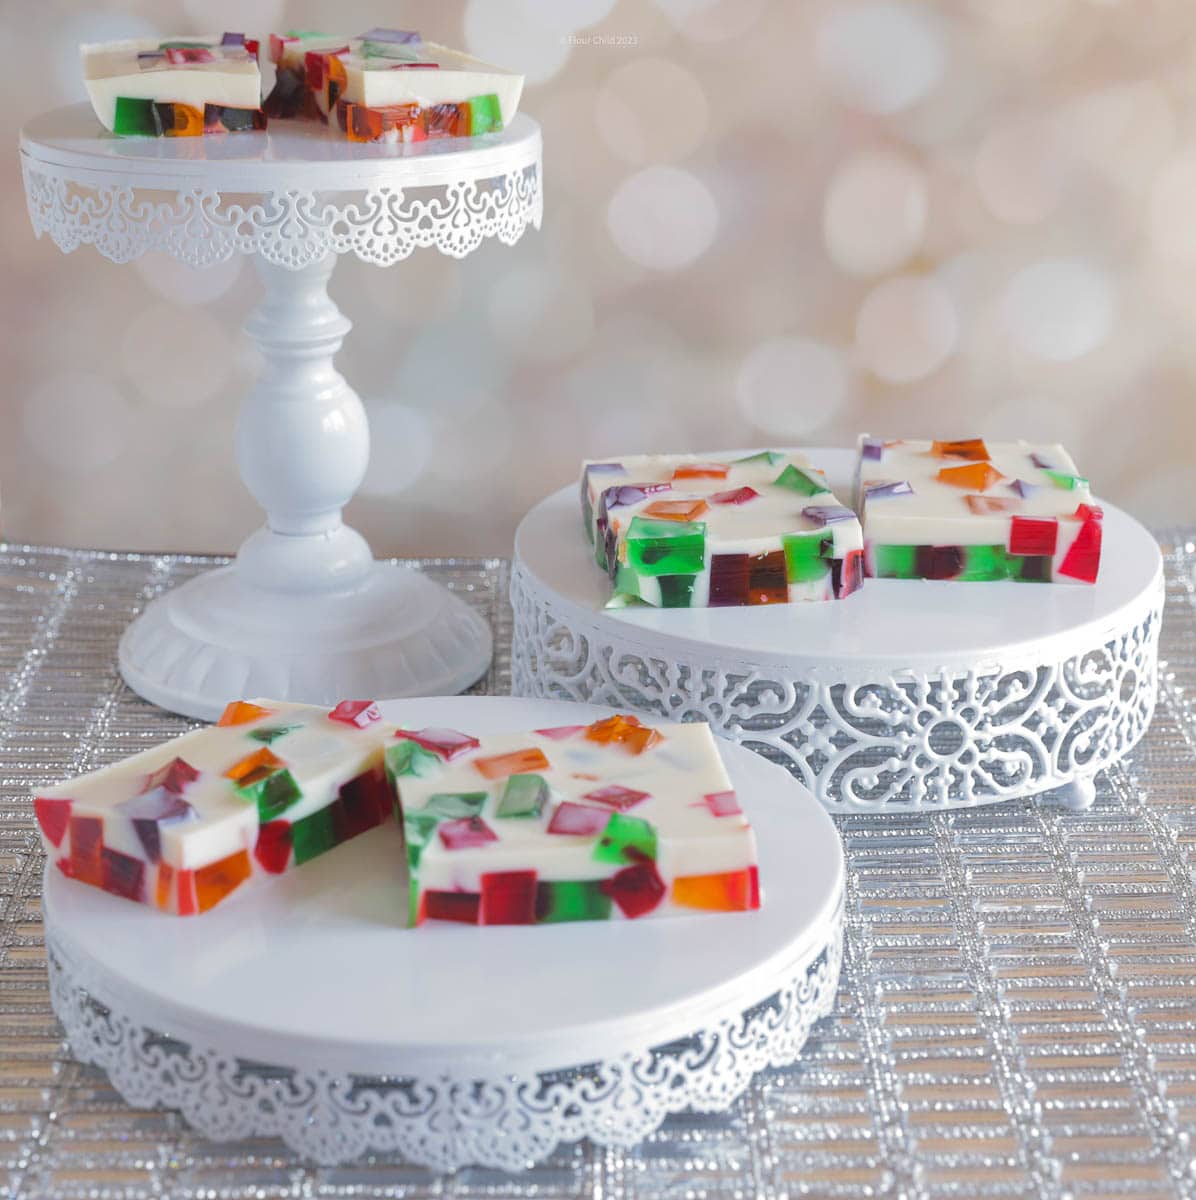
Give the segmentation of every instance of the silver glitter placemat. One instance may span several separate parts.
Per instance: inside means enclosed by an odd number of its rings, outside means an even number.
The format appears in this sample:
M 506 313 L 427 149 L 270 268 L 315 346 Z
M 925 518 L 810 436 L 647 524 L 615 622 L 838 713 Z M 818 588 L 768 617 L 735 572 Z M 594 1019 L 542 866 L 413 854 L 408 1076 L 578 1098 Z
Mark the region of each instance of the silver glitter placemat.
M 728 1114 L 676 1116 L 632 1152 L 569 1145 L 521 1176 L 471 1168 L 447 1177 L 378 1157 L 330 1170 L 306 1167 L 276 1140 L 208 1143 L 173 1113 L 129 1109 L 99 1071 L 73 1062 L 49 1004 L 40 912 L 41 856 L 28 789 L 117 759 L 191 727 L 129 693 L 116 672 L 115 649 L 121 631 L 149 597 L 221 560 L 177 555 L 133 555 L 0 545 L 0 889 L 3 965 L 0 971 L 0 1197 L 531 1197 L 969 1197 L 1196 1196 L 1196 812 L 1196 533 L 1163 534 L 1168 586 L 1160 701 L 1152 729 L 1135 754 L 1101 778 L 1096 805 L 1085 813 L 1019 803 L 947 814 L 840 817 L 849 865 L 846 956 L 837 1011 L 817 1027 L 798 1066 L 764 1073 Z M 415 563 L 480 609 L 493 624 L 495 664 L 475 692 L 508 692 L 510 627 L 505 559 L 434 559 Z

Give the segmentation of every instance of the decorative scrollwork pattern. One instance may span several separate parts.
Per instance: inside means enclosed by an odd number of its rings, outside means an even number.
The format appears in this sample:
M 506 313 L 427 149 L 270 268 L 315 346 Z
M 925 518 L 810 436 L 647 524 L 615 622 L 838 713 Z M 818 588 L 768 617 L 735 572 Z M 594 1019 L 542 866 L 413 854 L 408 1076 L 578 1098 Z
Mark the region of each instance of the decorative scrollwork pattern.
M 494 176 L 410 187 L 374 186 L 341 192 L 292 188 L 230 196 L 212 188 L 149 190 L 97 173 L 94 177 L 21 155 L 28 208 L 36 235 L 48 234 L 64 253 L 89 243 L 114 262 L 127 263 L 147 251 L 160 251 L 194 267 L 208 266 L 238 254 L 259 254 L 274 264 L 299 269 L 332 254 L 352 253 L 372 264 L 389 265 L 406 258 L 418 247 L 433 247 L 454 257 L 463 257 L 492 236 L 509 245 L 518 240 L 529 224 L 540 227 L 543 203 L 538 148 L 535 160 Z
M 277 1135 L 304 1157 L 325 1165 L 349 1161 L 367 1152 L 398 1152 L 410 1161 L 442 1171 L 473 1163 L 516 1171 L 549 1155 L 558 1143 L 587 1137 L 602 1144 L 631 1146 L 655 1130 L 669 1114 L 689 1107 L 701 1111 L 722 1111 L 736 1101 L 757 1071 L 795 1062 L 815 1021 L 831 1012 L 842 961 L 842 906 L 830 926 L 836 932 L 778 978 L 778 989 L 747 1004 L 733 1002 L 717 1019 L 666 1045 L 622 1046 L 605 1059 L 540 1074 L 458 1075 L 447 1069 L 434 1077 L 378 1077 L 337 1074 L 309 1067 L 247 1062 L 212 1046 L 190 1045 L 147 1028 L 104 1002 L 103 984 L 51 939 L 47 939 L 51 1000 L 77 1058 L 102 1068 L 130 1105 L 177 1108 L 192 1126 L 214 1140 Z
M 831 811 L 910 810 L 971 806 L 1042 793 L 1083 780 L 1126 753 L 1146 731 L 1156 697 L 1158 640 L 1163 598 L 1161 587 L 1126 625 L 1093 637 L 1092 645 L 1057 658 L 1041 655 L 978 669 L 903 670 L 892 674 L 804 665 L 760 667 L 711 652 L 703 657 L 667 660 L 631 638 L 621 642 L 617 625 L 595 613 L 593 621 L 563 612 L 536 587 L 534 577 L 516 560 L 511 587 L 514 621 L 512 694 L 637 708 L 673 721 L 706 720 L 720 734 L 740 742 L 784 766 Z

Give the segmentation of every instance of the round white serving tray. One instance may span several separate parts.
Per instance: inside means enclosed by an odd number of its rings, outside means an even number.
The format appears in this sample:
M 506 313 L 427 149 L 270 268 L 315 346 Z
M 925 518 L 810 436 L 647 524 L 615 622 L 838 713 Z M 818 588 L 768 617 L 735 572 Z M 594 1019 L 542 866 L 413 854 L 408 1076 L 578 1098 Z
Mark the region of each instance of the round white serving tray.
M 440 1170 L 476 1163 L 516 1170 L 548 1155 L 559 1142 L 587 1136 L 601 1143 L 631 1145 L 687 1105 L 707 1112 L 729 1107 L 757 1070 L 795 1061 L 814 1021 L 830 1012 L 841 962 L 843 857 L 834 825 L 812 798 L 780 769 L 738 747 L 720 744 L 728 770 L 758 837 L 764 905 L 758 912 L 526 928 L 481 928 L 432 923 L 407 932 L 398 829 L 375 830 L 280 878 L 251 888 L 198 919 L 173 918 L 45 871 L 44 909 L 53 1003 L 77 1057 L 102 1067 L 130 1104 L 177 1107 L 196 1129 L 214 1139 L 277 1134 L 301 1154 L 322 1163 L 345 1162 L 368 1150 L 391 1151 Z M 504 697 L 387 701 L 382 711 L 391 720 L 488 732 L 596 719 L 605 710 Z
M 873 580 L 844 601 L 749 608 L 604 610 L 610 587 L 582 532 L 576 489 L 569 486 L 536 505 L 517 529 L 511 591 L 514 615 L 513 694 L 628 706 L 673 720 L 704 719 L 719 733 L 780 762 L 832 811 L 908 810 L 977 805 L 1062 789 L 1060 799 L 1079 806 L 1092 803 L 1095 773 L 1133 747 L 1150 722 L 1156 696 L 1158 637 L 1163 598 L 1162 556 L 1152 536 L 1128 515 L 1106 504 L 1101 573 L 1094 586 Z M 848 495 L 854 454 L 843 450 L 810 450 L 840 496 Z

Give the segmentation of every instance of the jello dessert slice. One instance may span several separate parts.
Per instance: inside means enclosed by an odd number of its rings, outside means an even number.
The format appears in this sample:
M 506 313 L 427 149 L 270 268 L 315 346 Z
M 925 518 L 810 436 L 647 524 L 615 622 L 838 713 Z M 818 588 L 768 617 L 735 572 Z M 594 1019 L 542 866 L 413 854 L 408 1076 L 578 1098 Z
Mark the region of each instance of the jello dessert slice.
M 979 438 L 952 441 L 886 440 L 866 436 L 860 439 L 854 499 L 864 527 L 866 574 L 882 578 L 976 581 L 1015 580 L 1029 582 L 1094 583 L 1099 572 L 1103 513 L 1093 499 L 1089 484 L 1064 448 L 1058 444 L 995 443 Z
M 257 43 L 236 32 L 220 36 L 167 39 L 141 39 L 81 46 L 84 81 L 94 110 L 104 128 L 121 136 L 198 136 L 207 133 L 246 132 L 266 128 L 261 105 L 261 82 L 257 59 Z
M 266 103 L 268 114 L 331 121 L 349 140 L 371 142 L 412 142 L 444 137 L 469 137 L 501 129 L 515 117 L 523 85 L 523 76 L 436 43 L 424 42 L 417 32 L 377 28 L 353 38 L 303 31 L 270 37 L 270 53 L 278 68 L 277 83 Z
M 688 455 L 630 456 L 583 463 L 581 482 L 582 518 L 599 566 L 609 574 L 613 588 L 608 607 L 639 603 L 662 607 L 747 606 L 844 598 L 857 589 L 862 579 L 863 540 L 859 520 L 832 492 L 823 473 L 796 452 L 767 450 L 749 455 L 714 459 Z
M 737 801 L 706 724 L 646 726 L 633 716 L 617 716 L 592 723 L 508 734 L 475 736 L 451 729 L 399 729 L 386 751 L 387 768 L 400 796 L 409 867 L 411 924 L 437 919 L 481 925 L 537 925 L 586 920 L 630 919 L 711 911 L 743 911 L 760 907 L 754 834 Z
M 171 913 L 186 915 L 207 911 L 254 876 L 280 874 L 393 817 L 394 794 L 383 765 L 383 734 L 377 706 L 368 701 L 346 701 L 331 709 L 268 701 L 230 703 L 217 725 L 187 734 L 81 777 L 37 793 L 33 805 L 48 857 L 68 877 Z

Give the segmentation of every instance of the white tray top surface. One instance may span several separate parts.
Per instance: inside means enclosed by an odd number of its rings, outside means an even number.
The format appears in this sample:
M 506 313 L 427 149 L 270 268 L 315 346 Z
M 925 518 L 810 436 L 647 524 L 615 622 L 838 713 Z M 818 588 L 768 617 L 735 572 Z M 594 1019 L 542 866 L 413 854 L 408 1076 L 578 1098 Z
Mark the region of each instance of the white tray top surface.
M 749 607 L 656 609 L 645 605 L 602 611 L 611 591 L 608 578 L 597 565 L 582 527 L 576 483 L 549 496 L 530 512 L 516 532 L 516 556 L 557 599 L 623 626 L 627 638 L 643 641 L 665 654 L 671 641 L 742 653 L 750 662 L 821 661 L 838 666 L 853 662 L 935 667 L 962 660 L 970 665 L 1000 661 L 1009 651 L 1072 636 L 1082 639 L 1101 627 L 1112 626 L 1160 582 L 1163 561 L 1157 544 L 1149 532 L 1125 513 L 1100 501 L 1105 512 L 1100 574 L 1095 584 L 1037 584 L 1008 581 L 985 583 L 953 581 L 866 579 L 862 588 L 844 600 Z M 811 461 L 825 471 L 837 495 L 850 496 L 855 452 L 841 449 L 804 449 Z
M 197 918 L 176 918 L 67 879 L 50 866 L 45 877 L 45 920 L 53 938 L 101 980 L 103 1000 L 151 1028 L 269 1063 L 386 1074 L 457 1060 L 564 1067 L 619 1053 L 621 1041 L 655 1044 L 697 1029 L 724 1004 L 755 1004 L 784 981 L 785 970 L 832 935 L 845 872 L 835 825 L 810 794 L 783 770 L 735 744 L 719 741 L 726 766 L 758 838 L 763 907 L 756 912 L 520 927 L 475 927 L 434 922 L 405 931 L 400 836 L 393 826 L 374 830 L 281 877 L 247 889 Z M 611 711 L 543 700 L 471 697 L 383 702 L 385 719 L 409 725 L 454 727 L 477 733 L 590 721 Z
M 125 173 L 131 186 L 174 188 L 182 178 L 216 188 L 253 190 L 292 186 L 320 187 L 333 190 L 388 183 L 415 185 L 427 176 L 486 178 L 488 168 L 501 173 L 517 158 L 538 159 L 540 127 L 532 117 L 520 112 L 506 130 L 473 138 L 443 139 L 407 144 L 351 143 L 338 131 L 310 121 L 274 120 L 265 131 L 183 138 L 119 137 L 104 130 L 85 101 L 33 117 L 20 133 L 21 150 L 35 161 L 72 169 Z

